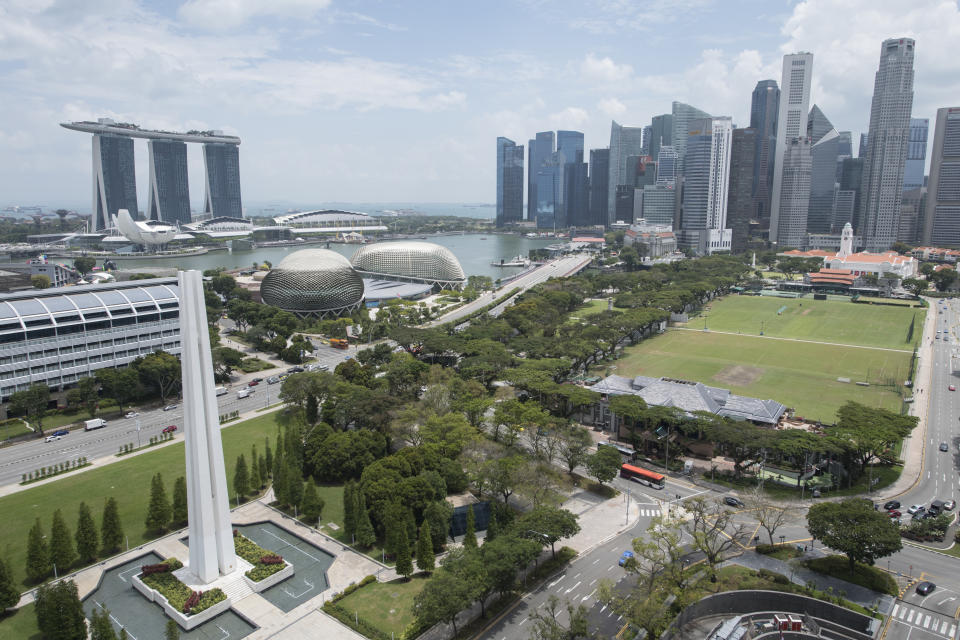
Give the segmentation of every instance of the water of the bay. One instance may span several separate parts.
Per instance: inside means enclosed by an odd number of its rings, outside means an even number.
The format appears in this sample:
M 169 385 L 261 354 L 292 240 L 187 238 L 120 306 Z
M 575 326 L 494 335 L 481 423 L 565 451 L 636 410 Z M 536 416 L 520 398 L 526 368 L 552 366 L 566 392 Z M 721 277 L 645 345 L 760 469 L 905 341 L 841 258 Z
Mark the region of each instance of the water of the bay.
M 555 238 L 529 238 L 517 235 L 497 234 L 467 234 L 457 235 L 424 236 L 425 241 L 432 242 L 450 249 L 459 260 L 466 275 L 485 275 L 495 279 L 505 277 L 521 271 L 521 267 L 495 267 L 490 264 L 501 259 L 508 260 L 518 255 L 526 257 L 530 249 L 541 248 L 555 242 Z M 142 258 L 117 260 L 117 267 L 126 270 L 138 267 L 152 267 L 205 270 L 220 267 L 230 269 L 246 267 L 268 261 L 274 266 L 292 252 L 307 248 L 327 248 L 326 244 L 313 244 L 306 246 L 265 247 L 246 251 L 219 251 L 201 255 L 172 258 Z M 360 246 L 356 245 L 330 243 L 328 248 L 350 258 Z

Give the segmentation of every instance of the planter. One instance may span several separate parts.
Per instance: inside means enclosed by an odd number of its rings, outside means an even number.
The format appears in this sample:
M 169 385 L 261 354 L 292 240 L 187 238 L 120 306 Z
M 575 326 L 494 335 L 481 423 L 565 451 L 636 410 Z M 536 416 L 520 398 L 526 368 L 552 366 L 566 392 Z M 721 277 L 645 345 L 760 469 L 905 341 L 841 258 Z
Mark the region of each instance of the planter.
M 208 621 L 229 609 L 231 605 L 229 597 L 199 613 L 188 616 L 172 607 L 162 594 L 143 583 L 137 575 L 132 578 L 134 588 L 150 601 L 155 602 L 161 606 L 167 616 L 175 620 L 180 627 L 188 631 Z
M 293 576 L 294 574 L 294 566 L 288 562 L 284 561 L 285 568 L 259 581 L 254 581 L 245 575 L 243 577 L 244 580 L 253 591 L 259 593 Z

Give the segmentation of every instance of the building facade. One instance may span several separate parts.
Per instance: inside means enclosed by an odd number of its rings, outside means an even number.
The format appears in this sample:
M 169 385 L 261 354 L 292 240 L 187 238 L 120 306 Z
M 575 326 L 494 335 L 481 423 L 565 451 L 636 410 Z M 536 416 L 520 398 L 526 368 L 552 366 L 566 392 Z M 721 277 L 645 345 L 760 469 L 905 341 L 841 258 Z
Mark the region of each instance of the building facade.
M 910 121 L 906 160 L 905 160 L 903 191 L 906 192 L 924 186 L 925 165 L 929 126 L 929 118 L 911 118 Z
M 654 158 L 659 158 L 659 153 L 662 146 L 668 146 L 672 145 L 672 124 L 673 118 L 672 114 L 661 114 L 652 118 L 650 128 L 650 139 L 646 146 L 647 154 Z
M 816 106 L 814 108 L 822 125 L 820 128 L 809 127 L 814 135 L 810 137 L 811 145 L 811 169 L 809 203 L 807 219 L 807 232 L 812 233 L 831 233 L 839 230 L 835 225 L 835 209 L 841 136 Z M 811 123 L 815 122 L 812 118 Z
M 875 252 L 886 251 L 896 240 L 898 230 L 913 97 L 915 41 L 908 38 L 887 39 L 882 43 L 879 68 L 876 74 L 864 163 L 861 192 L 860 232 L 864 239 L 866 250 Z
M 727 208 L 729 196 L 731 150 L 733 125 L 730 117 L 717 117 L 690 121 L 689 126 L 680 219 L 680 243 L 685 247 L 704 254 L 730 250 L 731 234 L 727 224 Z
M 94 134 L 93 139 L 93 213 L 93 230 L 97 231 L 109 228 L 111 223 L 111 217 L 116 215 L 120 209 L 128 209 L 135 217 L 138 213 L 135 170 L 134 145 L 132 138 L 113 134 Z
M 228 217 L 243 218 L 243 212 L 240 185 L 239 160 L 239 148 L 238 144 L 222 143 L 203 143 L 203 150 L 205 166 L 206 192 L 204 213 L 217 217 Z
M 151 139 L 147 141 L 148 147 L 149 192 L 147 214 L 148 219 L 183 225 L 191 223 L 186 143 L 178 140 Z
M 641 155 L 643 144 L 643 127 L 625 127 L 612 120 L 609 154 L 608 211 L 607 226 L 617 221 L 617 187 L 623 185 L 634 186 L 634 182 L 628 171 L 628 157 Z
M 543 164 L 555 151 L 555 135 L 553 131 L 537 132 L 534 139 L 529 140 L 528 145 L 529 161 L 527 171 L 528 180 L 527 207 L 527 220 L 532 221 L 536 220 L 538 198 L 537 193 L 537 179 L 538 173 Z
M 960 246 L 960 107 L 938 108 L 936 119 L 929 180 L 927 188 L 922 243 L 940 246 Z
M 609 148 L 590 149 L 589 164 L 589 216 L 591 225 L 606 225 L 608 217 L 608 206 L 610 171 L 610 155 Z
M 684 103 L 674 101 L 672 105 L 671 132 L 671 144 L 678 155 L 677 172 L 683 173 L 688 140 L 688 135 L 692 121 L 711 117 L 709 113 Z
M 755 164 L 755 155 L 758 147 L 757 138 L 758 130 L 751 128 L 735 128 L 732 133 L 731 144 L 730 177 L 727 214 L 731 231 L 731 251 L 737 253 L 745 251 L 747 247 L 754 200 L 753 195 L 753 183 Z
M 802 248 L 806 247 L 807 217 L 809 208 L 811 169 L 811 150 L 810 139 L 806 137 L 797 137 L 787 141 L 783 151 L 781 174 L 781 187 L 779 191 L 778 221 L 776 241 L 779 248 Z
M 806 136 L 808 111 L 809 113 L 813 62 L 813 54 L 803 52 L 783 56 L 781 91 L 777 121 L 776 145 L 770 207 L 769 240 L 778 243 L 780 234 L 779 229 L 781 206 L 784 200 L 782 194 L 785 155 L 790 151 L 797 152 L 791 141 Z M 791 236 L 795 230 L 790 230 Z M 806 215 L 804 210 L 804 224 Z
M 521 221 L 523 217 L 524 148 L 515 144 L 512 140 L 504 137 L 497 137 L 497 181 L 496 204 L 496 226 L 500 227 Z
M 752 93 L 750 127 L 756 131 L 756 146 L 752 182 L 752 217 L 758 222 L 761 232 L 769 229 L 770 205 L 776 148 L 777 121 L 780 98 L 780 90 L 775 80 L 760 80 Z

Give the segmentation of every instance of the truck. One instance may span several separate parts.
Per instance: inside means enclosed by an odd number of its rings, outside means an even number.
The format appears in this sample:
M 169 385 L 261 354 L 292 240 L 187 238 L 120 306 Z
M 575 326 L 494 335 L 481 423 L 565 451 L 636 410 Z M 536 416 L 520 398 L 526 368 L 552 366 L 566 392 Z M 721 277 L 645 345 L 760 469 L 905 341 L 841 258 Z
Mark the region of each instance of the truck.
M 339 338 L 330 338 L 330 346 L 334 348 L 341 349 L 347 349 L 349 344 L 347 339 Z
M 228 391 L 225 387 L 222 386 L 215 388 L 215 392 L 216 396 L 221 396 L 225 395 L 229 392 Z
M 237 392 L 237 398 L 240 399 L 249 397 L 253 391 L 252 389 L 246 388 Z
M 89 431 L 101 428 L 107 426 L 107 421 L 103 419 L 99 418 L 88 420 L 85 421 L 84 431 Z

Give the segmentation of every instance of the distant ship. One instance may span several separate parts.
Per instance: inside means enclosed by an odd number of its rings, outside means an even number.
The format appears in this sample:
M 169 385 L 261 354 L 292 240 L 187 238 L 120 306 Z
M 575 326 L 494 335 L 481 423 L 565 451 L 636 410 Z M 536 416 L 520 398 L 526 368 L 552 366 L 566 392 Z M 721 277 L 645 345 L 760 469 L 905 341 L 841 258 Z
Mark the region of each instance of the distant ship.
M 492 262 L 490 266 L 499 267 L 526 267 L 532 264 L 530 260 L 520 255 L 508 260 L 501 259 L 501 262 Z
M 532 238 L 537 238 L 538 236 L 538 234 L 534 233 L 529 233 L 525 234 L 525 237 Z

